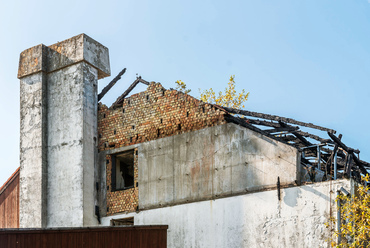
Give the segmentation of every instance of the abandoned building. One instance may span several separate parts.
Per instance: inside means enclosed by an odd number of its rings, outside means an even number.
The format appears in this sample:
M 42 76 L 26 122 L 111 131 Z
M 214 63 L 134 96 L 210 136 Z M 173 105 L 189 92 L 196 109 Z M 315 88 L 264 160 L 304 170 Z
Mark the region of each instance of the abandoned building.
M 328 247 L 332 230 L 324 227 L 330 217 L 336 217 L 335 196 L 340 187 L 351 189 L 351 182 L 360 180 L 361 174 L 366 174 L 370 164 L 358 158 L 359 151 L 346 146 L 334 130 L 288 118 L 219 106 L 203 102 L 187 94 L 171 89 L 166 89 L 159 83 L 146 81 L 140 77 L 109 107 L 99 102 L 104 95 L 124 75 L 125 69 L 98 95 L 97 88 L 98 80 L 110 75 L 108 48 L 82 34 L 50 46 L 39 45 L 21 52 L 18 75 L 21 93 L 20 167 L 0 189 L 0 228 L 59 228 L 167 225 L 167 247 Z M 128 96 L 132 89 L 139 83 L 147 85 L 146 91 Z M 316 129 L 315 134 L 305 130 Z M 317 136 L 319 130 L 323 135 Z

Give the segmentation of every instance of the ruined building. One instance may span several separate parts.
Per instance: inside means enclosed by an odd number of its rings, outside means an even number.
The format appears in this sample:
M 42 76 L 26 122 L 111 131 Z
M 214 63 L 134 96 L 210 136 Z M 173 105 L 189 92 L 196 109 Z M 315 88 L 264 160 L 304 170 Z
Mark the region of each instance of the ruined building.
M 361 174 L 366 174 L 370 164 L 357 158 L 358 151 L 344 145 L 334 130 L 282 117 L 228 108 L 202 102 L 187 94 L 171 89 L 166 89 L 159 83 L 145 81 L 140 77 L 109 107 L 98 102 L 124 72 L 124 71 L 99 95 L 97 91 L 98 79 L 110 76 L 108 49 L 86 35 L 82 34 L 50 46 L 41 45 L 28 49 L 21 53 L 18 76 L 21 90 L 21 133 L 19 181 L 11 179 L 0 189 L 0 226 L 5 227 L 36 228 L 150 225 L 168 225 L 167 247 L 327 247 L 331 231 L 324 226 L 328 218 L 336 216 L 335 193 L 341 187 L 350 188 L 349 176 L 358 181 Z M 129 92 L 139 83 L 147 84 L 147 90 L 128 97 Z M 324 134 L 325 139 L 301 129 L 317 129 Z M 14 189 L 12 195 L 2 193 Z M 17 172 L 11 178 L 19 177 Z

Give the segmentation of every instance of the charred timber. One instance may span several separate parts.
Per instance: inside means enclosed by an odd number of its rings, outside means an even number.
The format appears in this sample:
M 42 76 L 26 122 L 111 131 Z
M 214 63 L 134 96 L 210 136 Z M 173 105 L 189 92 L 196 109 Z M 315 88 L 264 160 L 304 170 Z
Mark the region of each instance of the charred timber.
M 116 101 L 116 102 L 112 105 L 115 106 L 119 105 L 123 103 L 125 97 L 135 88 L 138 83 L 142 83 L 146 85 L 150 85 L 148 84 L 150 83 L 144 80 L 140 77 L 138 77 L 129 87 Z
M 297 127 L 292 127 L 286 126 L 288 127 L 281 127 L 268 130 L 263 130 L 267 133 L 271 133 L 270 134 L 272 133 L 281 132 L 287 131 L 290 132 L 300 129 Z
M 347 152 L 350 153 L 355 153 L 359 154 L 361 152 L 357 149 L 354 149 L 346 146 L 340 139 L 333 134 L 328 132 L 328 134 L 332 140 L 336 143 Z
M 230 113 L 243 115 L 246 116 L 250 116 L 260 118 L 277 121 L 280 121 L 284 122 L 298 125 L 312 128 L 316 129 L 333 133 L 337 132 L 334 130 L 319 126 L 311 123 L 307 123 L 299 121 L 294 120 L 294 119 L 282 117 L 279 116 L 266 114 L 260 113 L 244 110 L 235 109 L 227 107 L 223 107 L 224 109 Z
M 98 101 L 100 101 L 105 95 L 117 82 L 118 81 L 120 80 L 122 75 L 126 72 L 126 68 L 124 68 L 108 85 L 104 88 L 98 96 Z
M 279 123 L 275 122 L 261 120 L 255 119 L 243 118 L 244 121 L 245 119 L 248 123 L 256 125 L 260 125 L 270 127 L 277 127 L 275 128 L 281 127 Z

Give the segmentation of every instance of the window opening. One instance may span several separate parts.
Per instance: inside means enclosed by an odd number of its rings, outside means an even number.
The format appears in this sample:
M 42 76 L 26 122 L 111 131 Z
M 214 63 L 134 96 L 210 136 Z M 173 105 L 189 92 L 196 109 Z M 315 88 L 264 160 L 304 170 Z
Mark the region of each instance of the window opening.
M 134 187 L 134 150 L 130 150 L 125 152 L 117 154 L 112 156 L 112 191 L 124 190 L 130 188 Z
M 134 217 L 128 217 L 130 218 L 116 219 L 112 219 L 111 222 L 111 226 L 133 226 L 134 224 Z

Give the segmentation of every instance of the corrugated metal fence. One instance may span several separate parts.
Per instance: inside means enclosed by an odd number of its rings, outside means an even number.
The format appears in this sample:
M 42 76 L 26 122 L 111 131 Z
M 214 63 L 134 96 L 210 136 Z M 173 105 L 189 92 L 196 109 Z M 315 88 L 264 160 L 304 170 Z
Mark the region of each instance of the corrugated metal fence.
M 73 228 L 68 229 L 64 228 L 58 229 L 0 229 L 0 247 L 3 248 L 150 248 L 167 248 L 167 232 L 168 226 L 164 225 L 160 226 L 143 226 L 121 227 L 86 228 Z

